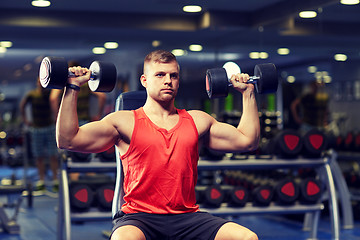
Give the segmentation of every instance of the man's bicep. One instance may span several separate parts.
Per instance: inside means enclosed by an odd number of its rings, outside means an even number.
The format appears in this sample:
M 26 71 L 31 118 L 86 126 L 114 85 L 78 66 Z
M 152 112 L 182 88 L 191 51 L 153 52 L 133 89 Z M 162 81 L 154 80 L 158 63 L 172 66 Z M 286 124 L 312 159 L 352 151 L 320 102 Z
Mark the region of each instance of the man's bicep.
M 73 140 L 75 150 L 76 149 L 85 152 L 89 152 L 94 153 L 101 152 L 106 150 L 115 144 L 115 140 L 118 135 L 116 129 L 109 123 L 105 121 L 95 121 L 84 125 L 80 127 L 78 132 Z

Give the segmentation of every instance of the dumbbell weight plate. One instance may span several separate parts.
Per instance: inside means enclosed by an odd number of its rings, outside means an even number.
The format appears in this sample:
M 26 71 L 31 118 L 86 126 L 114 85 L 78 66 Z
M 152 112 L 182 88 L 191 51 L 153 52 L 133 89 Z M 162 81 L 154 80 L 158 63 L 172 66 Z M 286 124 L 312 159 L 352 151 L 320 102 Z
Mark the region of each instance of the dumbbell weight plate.
M 244 206 L 246 203 L 249 197 L 249 193 L 247 189 L 245 187 L 239 186 L 237 186 L 230 190 L 229 197 L 230 198 L 229 200 L 230 204 L 240 207 Z
M 327 140 L 326 136 L 323 132 L 319 130 L 314 128 L 306 132 L 303 137 L 304 155 L 307 157 L 320 157 L 322 152 L 326 149 L 327 145 Z
M 203 194 L 204 199 L 203 203 L 207 206 L 212 207 L 220 207 L 220 206 L 224 199 L 224 192 L 221 188 L 221 187 L 217 185 L 212 185 L 214 186 L 208 186 L 205 190 Z
M 99 206 L 100 210 L 106 210 L 110 211 L 112 206 L 112 202 L 114 194 L 114 185 L 112 184 L 105 184 L 97 189 L 96 192 L 96 197 L 98 204 L 98 208 Z
M 254 71 L 254 76 L 261 78 L 257 81 L 257 92 L 260 94 L 273 93 L 277 91 L 278 85 L 278 77 L 276 68 L 274 64 L 270 63 L 267 63 L 263 64 L 259 64 L 255 66 Z
M 85 211 L 89 209 L 90 208 L 94 198 L 94 193 L 93 191 L 88 185 L 84 184 L 72 184 L 70 187 L 70 205 L 74 211 Z
M 206 72 L 206 91 L 210 99 L 213 98 L 226 97 L 228 94 L 228 89 L 229 83 L 227 74 L 225 69 L 223 68 L 214 68 L 212 69 L 208 69 Z
M 299 187 L 294 180 L 286 179 L 277 183 L 275 187 L 275 191 L 278 202 L 282 204 L 292 204 L 298 199 L 299 195 Z
M 111 63 L 96 61 L 95 61 L 90 65 L 89 69 L 92 73 L 92 78 L 88 83 L 90 90 L 96 92 L 110 92 L 114 89 L 116 82 L 117 74 L 116 67 Z
M 274 192 L 273 188 L 270 186 L 257 186 L 252 192 L 252 200 L 254 205 L 268 206 L 271 202 L 273 198 Z
M 300 193 L 302 202 L 307 203 L 314 203 L 320 200 L 321 197 L 323 192 L 322 183 L 318 180 L 314 178 L 305 178 L 307 179 L 302 180 L 300 184 Z
M 40 67 L 39 75 L 40 83 L 41 84 L 43 88 L 57 89 L 61 89 L 64 88 L 68 77 L 68 67 L 67 63 L 65 59 L 60 57 L 45 57 L 42 61 Z

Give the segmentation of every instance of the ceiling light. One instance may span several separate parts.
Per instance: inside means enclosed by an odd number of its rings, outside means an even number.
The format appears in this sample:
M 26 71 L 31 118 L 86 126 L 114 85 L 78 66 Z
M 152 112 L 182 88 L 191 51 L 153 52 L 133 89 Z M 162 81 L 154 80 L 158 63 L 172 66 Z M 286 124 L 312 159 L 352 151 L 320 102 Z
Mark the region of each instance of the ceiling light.
M 338 61 L 346 61 L 347 59 L 347 55 L 343 54 L 335 54 L 334 57 L 335 60 Z
M 296 80 L 294 76 L 288 76 L 287 78 L 287 82 L 290 83 L 294 83 L 295 81 Z
M 157 40 L 153 40 L 155 41 L 152 41 L 152 45 L 153 47 L 157 47 L 161 45 L 161 42 Z
M 259 55 L 260 58 L 263 59 L 267 59 L 269 55 L 267 52 L 260 52 Z
M 8 49 L 4 47 L 0 47 L 0 53 L 5 53 L 7 50 Z
M 299 13 L 299 16 L 302 18 L 315 18 L 317 15 L 318 14 L 314 11 L 303 11 Z
M 320 83 L 322 82 L 322 76 L 323 78 L 322 72 L 316 72 L 314 75 L 317 82 Z
M 51 5 L 51 2 L 46 0 L 33 0 L 31 4 L 33 5 L 31 6 L 40 7 L 47 7 Z
M 184 12 L 189 12 L 193 13 L 197 12 L 201 12 L 202 9 L 201 6 L 195 5 L 186 5 L 188 6 L 184 6 L 183 9 Z
M 3 47 L 8 48 L 12 47 L 13 43 L 10 41 L 0 41 L 0 47 Z
M 309 66 L 307 69 L 309 73 L 315 73 L 317 71 L 317 67 L 315 66 Z
M 253 59 L 258 59 L 261 57 L 259 55 L 261 54 L 258 52 L 250 52 L 249 55 L 250 58 Z
M 1 131 L 0 134 L 0 139 L 5 139 L 7 135 L 5 131 Z
M 230 61 L 228 62 L 226 62 L 223 66 L 223 67 L 226 71 L 228 79 L 230 79 L 232 75 L 242 72 L 241 71 L 240 67 L 235 63 Z
M 331 83 L 332 81 L 332 77 L 330 76 L 325 76 L 323 77 L 324 83 Z
M 288 55 L 290 52 L 291 51 L 287 48 L 279 48 L 277 51 L 278 54 L 281 55 Z
M 359 4 L 360 1 L 358 0 L 341 0 L 340 3 L 346 5 L 354 5 Z
M 93 53 L 96 54 L 104 54 L 106 51 L 106 49 L 102 47 L 94 47 L 92 50 Z
M 181 56 L 186 55 L 187 52 L 185 50 L 181 49 L 173 49 L 171 52 L 176 56 Z
M 118 43 L 116 42 L 106 42 L 104 45 L 105 48 L 108 49 L 114 49 L 118 48 Z
M 189 50 L 197 52 L 202 51 L 203 48 L 202 45 L 197 44 L 193 44 L 189 46 Z

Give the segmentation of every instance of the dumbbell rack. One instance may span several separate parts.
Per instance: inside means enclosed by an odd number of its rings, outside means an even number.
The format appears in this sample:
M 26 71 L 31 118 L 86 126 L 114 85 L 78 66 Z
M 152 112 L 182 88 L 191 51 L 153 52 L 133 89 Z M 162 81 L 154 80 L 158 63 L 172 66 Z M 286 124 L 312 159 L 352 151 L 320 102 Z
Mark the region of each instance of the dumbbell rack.
M 322 158 L 316 159 L 308 159 L 302 158 L 296 159 L 265 159 L 229 160 L 214 161 L 200 160 L 198 166 L 198 170 L 224 170 L 229 169 L 233 170 L 266 169 L 283 169 L 309 167 L 318 169 L 321 178 L 325 184 L 326 188 L 324 192 L 324 198 L 328 198 L 332 233 L 332 240 L 339 240 L 340 231 L 339 230 L 339 214 L 337 201 L 340 197 L 344 218 L 344 228 L 352 228 L 353 222 L 352 213 L 349 206 L 351 206 L 347 191 L 347 185 L 343 186 L 344 180 L 342 176 L 337 170 L 339 169 L 336 163 L 336 152 L 331 152 Z M 253 206 L 250 202 L 243 207 L 228 207 L 226 203 L 223 203 L 220 208 L 204 208 L 200 206 L 200 209 L 219 216 L 234 216 L 248 214 L 285 214 L 306 213 L 304 223 L 304 230 L 310 230 L 310 239 L 317 239 L 317 229 L 320 216 L 320 212 L 324 209 L 324 205 L 321 203 L 309 205 L 304 205 L 297 203 L 291 206 L 281 206 L 272 203 L 270 206 L 264 207 Z M 336 195 L 335 182 L 338 188 L 339 196 Z
M 57 222 L 57 240 L 71 240 L 71 222 L 94 221 L 107 221 L 111 222 L 112 214 L 111 216 L 111 211 L 107 212 L 103 212 L 96 210 L 91 209 L 87 212 L 79 213 L 71 212 L 70 203 L 70 195 L 68 173 L 74 172 L 83 173 L 91 172 L 102 173 L 116 172 L 116 162 L 100 162 L 97 158 L 93 158 L 90 162 L 86 163 L 72 162 L 71 158 L 63 159 L 61 164 L 60 175 L 59 198 L 59 204 Z
M 343 228 L 353 228 L 353 220 L 349 193 L 346 185 L 336 161 L 337 153 L 332 151 L 322 158 L 316 159 L 306 159 L 302 158 L 296 159 L 265 159 L 229 160 L 214 161 L 200 160 L 198 166 L 198 170 L 224 170 L 229 169 L 233 170 L 260 169 L 284 169 L 310 167 L 318 169 L 321 178 L 326 185 L 325 198 L 328 198 L 332 233 L 332 240 L 339 240 L 339 214 L 337 200 L 340 199 L 343 214 Z M 68 173 L 75 172 L 98 172 L 116 172 L 116 162 L 107 162 L 93 161 L 89 163 L 76 163 L 71 161 L 71 159 L 66 159 L 61 163 L 59 198 L 57 237 L 58 240 L 71 240 L 71 221 L 111 221 L 111 212 L 107 212 L 91 211 L 83 213 L 72 213 L 70 209 L 68 175 Z M 309 205 L 302 205 L 298 203 L 291 206 L 283 206 L 272 204 L 266 207 L 258 207 L 248 203 L 243 207 L 228 207 L 224 202 L 220 208 L 204 208 L 200 206 L 201 211 L 207 211 L 215 215 L 224 216 L 231 216 L 249 214 L 287 214 L 306 213 L 304 223 L 304 229 L 310 230 L 310 239 L 316 239 L 317 233 L 317 229 L 320 216 L 320 212 L 324 209 L 324 205 L 321 203 Z M 336 194 L 335 185 L 337 186 L 338 196 Z

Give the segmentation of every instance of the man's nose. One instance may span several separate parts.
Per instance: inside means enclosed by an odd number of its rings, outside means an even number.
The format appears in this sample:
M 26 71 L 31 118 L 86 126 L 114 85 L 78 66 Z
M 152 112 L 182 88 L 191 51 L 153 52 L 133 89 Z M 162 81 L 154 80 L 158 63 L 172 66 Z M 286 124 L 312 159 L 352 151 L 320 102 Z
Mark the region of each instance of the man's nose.
M 165 76 L 164 83 L 169 83 L 167 84 L 171 83 L 171 78 L 170 74 L 166 74 Z

